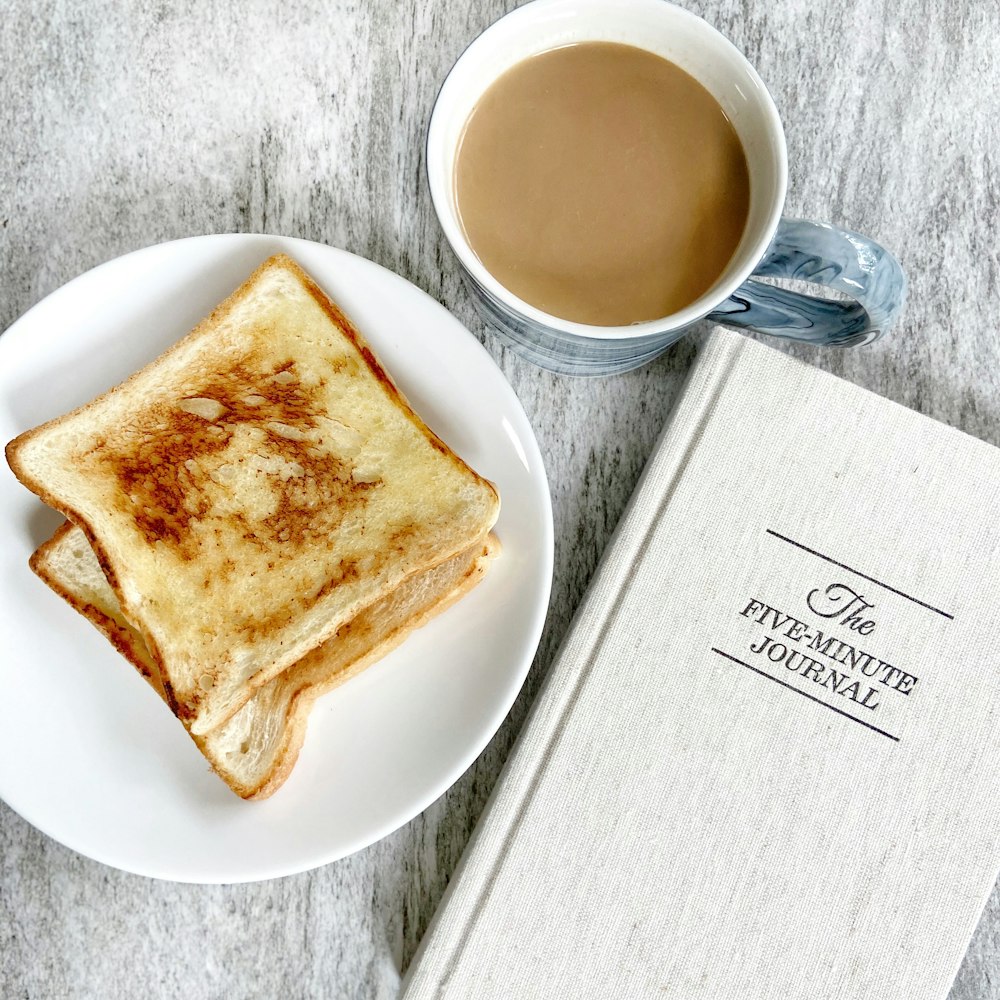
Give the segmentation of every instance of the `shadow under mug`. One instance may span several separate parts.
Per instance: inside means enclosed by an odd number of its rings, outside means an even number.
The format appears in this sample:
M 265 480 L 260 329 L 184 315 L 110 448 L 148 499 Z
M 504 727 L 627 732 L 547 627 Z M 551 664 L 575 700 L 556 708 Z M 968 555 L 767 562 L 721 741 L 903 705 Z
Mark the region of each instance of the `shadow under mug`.
M 726 38 L 698 17 L 664 0 L 533 0 L 494 23 L 467 48 L 444 81 L 432 114 L 427 138 L 427 171 L 432 200 L 442 229 L 458 259 L 480 315 L 521 356 L 546 370 L 569 375 L 609 375 L 645 365 L 676 341 L 700 319 L 815 344 L 851 346 L 872 342 L 888 328 L 902 307 L 906 280 L 896 259 L 871 239 L 827 224 L 781 217 L 787 182 L 787 153 L 782 125 L 770 94 L 748 61 Z M 482 93 L 504 72 L 527 57 L 561 46 L 586 41 L 618 42 L 645 48 L 682 67 L 713 95 L 731 121 L 745 150 L 750 177 L 750 207 L 743 235 L 730 263 L 713 286 L 689 306 L 661 319 L 620 327 L 596 327 L 564 320 L 537 309 L 505 289 L 481 263 L 465 237 L 455 199 L 454 166 L 464 126 Z M 815 298 L 754 279 L 759 277 L 803 280 L 845 293 L 851 302 Z

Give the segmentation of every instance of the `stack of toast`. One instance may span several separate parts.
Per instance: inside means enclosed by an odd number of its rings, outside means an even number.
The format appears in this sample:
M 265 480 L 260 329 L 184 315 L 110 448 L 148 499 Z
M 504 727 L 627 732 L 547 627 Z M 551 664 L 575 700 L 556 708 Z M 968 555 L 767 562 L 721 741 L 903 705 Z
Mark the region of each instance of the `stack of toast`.
M 498 493 L 429 429 L 410 407 L 359 333 L 309 276 L 289 256 L 271 258 L 193 331 L 133 377 L 83 407 L 21 435 L 6 446 L 7 460 L 20 481 L 69 519 L 30 559 L 35 572 L 104 633 L 164 699 L 216 772 L 240 797 L 264 798 L 287 778 L 302 745 L 309 710 L 319 695 L 359 672 L 477 584 L 500 549 L 491 531 L 499 513 Z

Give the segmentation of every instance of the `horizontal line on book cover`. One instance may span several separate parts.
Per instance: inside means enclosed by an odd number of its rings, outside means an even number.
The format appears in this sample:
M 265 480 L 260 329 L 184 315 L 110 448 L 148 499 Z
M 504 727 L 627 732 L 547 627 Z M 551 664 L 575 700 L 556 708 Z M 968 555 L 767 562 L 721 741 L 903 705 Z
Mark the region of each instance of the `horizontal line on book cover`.
M 776 677 L 749 664 L 713 646 L 711 651 L 768 679 L 838 714 L 896 742 L 900 742 L 900 738 L 825 702 Z
M 856 569 L 781 534 L 771 529 L 765 529 L 767 533 L 798 548 L 869 581 L 928 610 L 938 614 L 950 620 L 954 620 L 954 616 L 938 608 L 933 606 Z

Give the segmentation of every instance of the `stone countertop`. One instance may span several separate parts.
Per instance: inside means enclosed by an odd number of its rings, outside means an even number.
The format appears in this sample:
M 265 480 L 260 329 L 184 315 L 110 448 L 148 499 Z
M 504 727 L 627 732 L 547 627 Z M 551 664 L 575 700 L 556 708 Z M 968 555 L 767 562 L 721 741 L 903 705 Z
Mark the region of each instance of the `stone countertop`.
M 485 343 L 516 390 L 536 430 L 551 482 L 556 530 L 555 576 L 548 625 L 528 682 L 508 720 L 475 765 L 425 813 L 377 845 L 311 873 L 259 884 L 206 887 L 159 882 L 118 872 L 67 851 L 0 804 L 0 995 L 13 998 L 257 997 L 393 998 L 548 666 L 676 395 L 693 352 L 690 338 L 639 372 L 598 381 L 567 380 L 535 370 L 503 349 L 476 318 L 434 218 L 422 171 L 423 135 L 438 85 L 467 43 L 514 3 L 498 0 L 468 5 L 420 0 L 120 4 L 111 0 L 11 0 L 0 23 L 0 330 L 58 286 L 98 263 L 149 244 L 195 234 L 236 231 L 287 234 L 343 247 L 396 271 L 446 305 Z M 987 0 L 942 4 L 932 0 L 690 0 L 689 4 L 747 52 L 772 91 L 787 128 L 790 168 L 787 214 L 836 222 L 871 235 L 898 254 L 911 280 L 905 318 L 889 337 L 869 348 L 845 352 L 790 348 L 808 361 L 994 444 L 1000 444 L 997 221 L 1000 216 L 1000 120 L 996 113 L 1000 7 Z M 1000 895 L 994 892 L 957 978 L 951 1000 L 1000 997 Z

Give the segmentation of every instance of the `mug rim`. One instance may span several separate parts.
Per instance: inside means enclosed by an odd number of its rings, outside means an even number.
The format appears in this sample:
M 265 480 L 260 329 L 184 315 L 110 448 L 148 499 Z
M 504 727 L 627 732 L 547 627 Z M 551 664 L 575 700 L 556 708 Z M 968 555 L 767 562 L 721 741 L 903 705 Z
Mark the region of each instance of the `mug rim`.
M 427 179 L 436 216 L 450 246 L 471 278 L 516 316 L 559 333 L 594 340 L 615 340 L 656 336 L 680 330 L 702 318 L 727 299 L 748 279 L 764 256 L 780 221 L 787 188 L 787 149 L 784 131 L 773 97 L 751 63 L 731 41 L 705 19 L 667 0 L 530 0 L 494 21 L 471 41 L 456 60 L 437 92 L 428 127 L 425 148 Z M 459 69 L 500 25 L 511 20 L 542 16 L 550 7 L 575 7 L 618 10 L 625 6 L 655 10 L 697 25 L 697 29 L 714 36 L 729 58 L 736 61 L 754 84 L 769 136 L 774 143 L 777 169 L 776 192 L 759 235 L 744 252 L 745 261 L 727 280 L 678 311 L 656 319 L 622 326 L 597 326 L 564 319 L 531 305 L 501 284 L 484 266 L 469 244 L 445 187 L 453 174 L 454 164 L 443 164 L 441 133 L 445 126 L 441 116 L 441 101 Z M 496 81 L 495 76 L 477 97 Z

